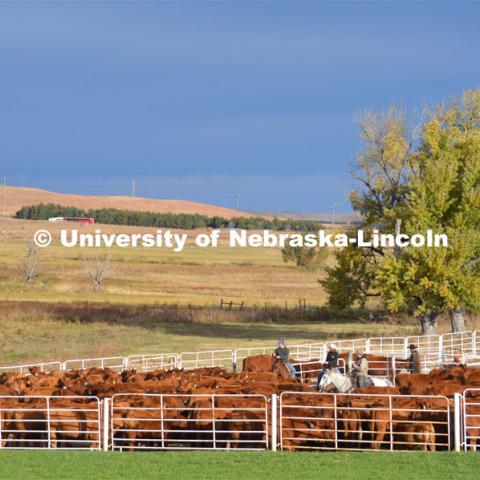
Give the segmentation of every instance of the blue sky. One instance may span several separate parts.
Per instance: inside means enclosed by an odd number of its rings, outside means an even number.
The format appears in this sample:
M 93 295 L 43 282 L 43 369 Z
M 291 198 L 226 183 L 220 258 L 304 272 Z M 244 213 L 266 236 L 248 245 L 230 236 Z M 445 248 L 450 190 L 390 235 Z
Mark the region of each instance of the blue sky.
M 129 194 L 131 178 L 135 176 L 138 195 L 160 198 L 184 198 L 233 207 L 235 194 L 239 192 L 242 209 L 328 211 L 332 203 L 342 201 L 353 184 L 347 173 L 359 148 L 358 133 L 352 118 L 358 110 L 401 103 L 411 110 L 446 99 L 468 87 L 479 87 L 480 3 L 442 2 L 361 3 L 279 2 L 138 2 L 0 3 L 0 177 L 6 176 L 8 183 L 82 194 Z M 347 201 L 338 210 L 349 211 Z

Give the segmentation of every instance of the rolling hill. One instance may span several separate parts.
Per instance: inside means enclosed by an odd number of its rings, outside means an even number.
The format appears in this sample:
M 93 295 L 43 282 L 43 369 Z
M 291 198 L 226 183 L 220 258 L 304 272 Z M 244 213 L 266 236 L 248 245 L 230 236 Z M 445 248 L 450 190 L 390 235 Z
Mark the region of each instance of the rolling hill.
M 222 216 L 226 218 L 237 217 L 249 217 L 253 214 L 228 208 L 191 201 L 185 200 L 166 200 L 143 198 L 139 197 L 133 198 L 126 196 L 89 196 L 57 193 L 35 188 L 6 186 L 6 214 L 12 216 L 23 206 L 45 203 L 52 203 L 86 209 L 113 208 L 136 211 L 147 211 L 163 213 L 186 213 L 191 214 L 195 213 L 210 216 Z M 3 188 L 0 188 L 0 208 L 3 208 Z

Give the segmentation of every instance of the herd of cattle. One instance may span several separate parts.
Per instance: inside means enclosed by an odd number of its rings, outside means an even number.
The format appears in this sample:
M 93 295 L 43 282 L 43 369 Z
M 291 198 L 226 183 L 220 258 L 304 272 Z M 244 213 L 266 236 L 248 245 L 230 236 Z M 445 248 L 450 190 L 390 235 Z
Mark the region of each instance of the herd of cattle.
M 110 368 L 44 372 L 33 366 L 28 375 L 17 372 L 0 373 L 0 447 L 5 448 L 100 448 L 104 412 L 97 406 L 104 399 L 110 399 L 110 443 L 122 450 L 180 448 L 266 448 L 272 441 L 272 394 L 280 397 L 278 412 L 278 444 L 285 450 L 330 449 L 402 449 L 439 450 L 451 448 L 453 396 L 470 388 L 480 388 L 480 368 L 451 366 L 435 369 L 428 374 L 398 373 L 395 379 L 395 387 L 364 387 L 347 394 L 317 393 L 310 387 L 317 374 L 305 375 L 301 380 L 292 380 L 286 367 L 268 354 L 245 358 L 242 372 L 233 372 L 217 367 L 190 370 L 114 371 Z M 470 439 L 469 448 L 476 449 L 475 437 L 480 437 L 480 404 L 468 406 Z M 387 358 L 371 356 L 372 362 L 387 363 Z M 370 373 L 380 375 L 380 367 L 373 367 Z

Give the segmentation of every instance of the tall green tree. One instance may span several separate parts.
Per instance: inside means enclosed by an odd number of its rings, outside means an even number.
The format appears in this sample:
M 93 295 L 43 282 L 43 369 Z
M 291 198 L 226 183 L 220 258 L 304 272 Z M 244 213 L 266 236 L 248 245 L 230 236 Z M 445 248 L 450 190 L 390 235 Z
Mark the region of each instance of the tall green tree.
M 464 94 L 461 101 L 453 101 L 448 108 L 441 106 L 430 115 L 424 126 L 420 145 L 418 149 L 418 175 L 411 175 L 407 184 L 408 193 L 399 210 L 404 226 L 404 232 L 410 235 L 428 230 L 448 234 L 449 248 L 407 248 L 398 255 L 389 255 L 379 269 L 377 285 L 386 304 L 392 311 L 405 304 L 414 310 L 421 320 L 423 333 L 433 333 L 436 329 L 436 319 L 439 313 L 449 312 L 453 331 L 465 330 L 462 312 L 466 309 L 476 312 L 480 310 L 480 274 L 478 260 L 480 249 L 480 92 L 469 91 Z
M 367 286 L 349 297 L 357 302 L 359 297 L 378 296 L 391 312 L 406 307 L 416 315 L 420 322 L 424 334 L 435 333 L 439 313 L 450 313 L 453 331 L 464 330 L 463 309 L 480 312 L 480 91 L 465 91 L 460 100 L 454 100 L 447 106 L 441 105 L 428 115 L 422 126 L 419 141 L 409 143 L 391 167 L 382 163 L 382 157 L 369 157 L 382 173 L 376 182 L 383 188 L 372 188 L 364 183 L 364 188 L 353 195 L 352 204 L 364 214 L 363 228 L 388 228 L 408 234 L 423 233 L 430 229 L 436 233 L 446 233 L 449 240 L 449 248 L 426 248 L 384 249 L 368 254 L 357 255 L 358 263 L 344 261 L 352 254 L 345 250 L 338 253 L 338 266 L 331 271 L 326 286 L 333 278 L 343 276 L 351 281 L 344 284 L 352 288 L 351 280 L 357 278 L 357 284 L 362 283 Z M 394 135 L 394 144 L 404 145 L 405 136 L 398 131 Z M 360 164 L 361 173 L 368 178 L 370 169 Z M 334 304 L 341 295 L 337 293 L 329 298 Z M 386 184 L 392 193 L 385 195 L 383 189 Z M 364 153 L 371 150 L 371 141 Z M 390 182 L 392 178 L 401 180 Z
M 351 206 L 362 215 L 362 222 L 356 226 L 368 233 L 370 229 L 377 228 L 383 232 L 398 230 L 400 225 L 398 209 L 407 192 L 406 185 L 409 173 L 415 172 L 415 159 L 414 148 L 419 128 L 410 128 L 404 109 L 395 106 L 383 112 L 362 111 L 355 119 L 359 127 L 362 147 L 351 173 L 358 187 L 350 193 Z M 327 277 L 321 283 L 329 296 L 329 305 L 335 309 L 343 310 L 358 305 L 364 305 L 369 297 L 381 297 L 375 281 L 379 267 L 383 262 L 386 252 L 380 248 L 359 248 L 353 244 L 336 252 L 337 266 L 327 269 Z

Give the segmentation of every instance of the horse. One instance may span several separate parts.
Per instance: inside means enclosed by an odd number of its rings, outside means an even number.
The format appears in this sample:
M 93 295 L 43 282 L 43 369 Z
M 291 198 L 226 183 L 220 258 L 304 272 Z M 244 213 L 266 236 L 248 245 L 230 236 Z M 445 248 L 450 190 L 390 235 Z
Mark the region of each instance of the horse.
M 355 387 L 355 384 L 350 375 L 344 375 L 333 369 L 327 369 L 324 373 L 320 382 L 319 389 L 323 392 L 327 392 L 332 390 L 332 386 L 334 387 L 337 393 L 349 393 L 353 391 Z M 372 377 L 368 377 L 372 383 L 372 386 L 381 387 L 391 387 L 392 383 L 387 379 Z
M 327 369 L 324 373 L 320 382 L 319 386 L 319 390 L 323 392 L 327 392 L 331 391 L 332 385 L 338 393 L 348 393 L 352 391 L 354 387 L 351 377 L 344 375 L 333 369 Z

